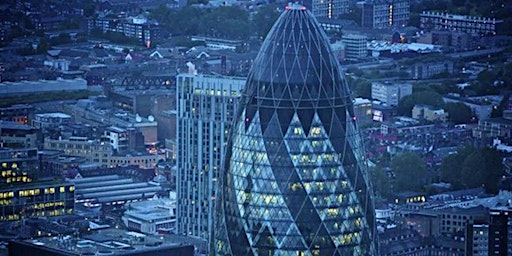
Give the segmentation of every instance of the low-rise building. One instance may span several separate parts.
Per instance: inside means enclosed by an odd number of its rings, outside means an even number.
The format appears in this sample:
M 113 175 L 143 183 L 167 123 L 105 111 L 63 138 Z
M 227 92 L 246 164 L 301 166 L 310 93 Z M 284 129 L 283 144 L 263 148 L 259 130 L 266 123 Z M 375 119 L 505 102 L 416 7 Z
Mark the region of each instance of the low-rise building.
M 162 187 L 153 183 L 147 182 L 138 182 L 131 178 L 127 178 L 117 175 L 108 175 L 88 177 L 83 177 L 79 176 L 68 181 L 76 187 L 75 198 L 76 203 L 87 208 L 93 208 L 101 206 L 105 206 L 122 205 L 126 203 L 148 199 L 153 197 L 162 191 Z
M 413 108 L 412 111 L 412 117 L 416 119 L 429 121 L 434 122 L 445 122 L 447 119 L 448 115 L 449 114 L 444 111 L 444 109 L 431 106 L 427 105 L 416 104 Z
M 67 139 L 59 138 L 60 139 L 46 138 L 44 140 L 44 149 L 51 150 L 58 150 L 63 151 L 64 155 L 82 157 L 93 163 L 98 163 L 103 167 L 111 168 L 121 166 L 137 166 L 144 169 L 150 169 L 155 167 L 159 160 L 165 159 L 165 156 L 156 154 L 150 154 L 145 151 L 115 151 L 110 143 L 95 139 L 91 139 L 84 137 L 71 137 Z
M 357 121 L 360 126 L 365 126 L 373 123 L 372 107 L 372 103 L 370 100 L 361 98 L 355 98 L 354 103 L 354 113 L 357 118 Z
M 29 118 L 35 109 L 32 105 L 21 104 L 18 104 L 7 107 L 0 108 L 0 120 L 7 121 L 11 121 L 23 124 L 29 124 Z
M 93 232 L 87 235 L 74 238 L 70 236 L 52 237 L 41 237 L 34 239 L 10 242 L 8 246 L 9 255 L 14 256 L 36 255 L 45 256 L 62 256 L 79 255 L 83 256 L 106 255 L 116 255 L 137 256 L 141 255 L 164 256 L 194 256 L 195 247 L 199 242 L 189 238 L 173 236 L 153 235 L 148 235 L 126 230 L 112 228 Z
M 124 207 L 128 209 L 124 214 L 122 218 L 123 221 L 128 228 L 135 231 L 147 234 L 170 233 L 175 233 L 176 221 L 176 198 L 174 192 L 174 198 L 160 198 L 129 203 Z
M 41 134 L 40 129 L 35 128 L 31 126 L 22 124 L 16 122 L 4 121 L 0 121 L 0 147 L 19 148 L 37 148 L 41 142 Z
M 457 15 L 449 13 L 445 13 L 429 11 L 423 11 L 420 17 L 420 28 L 426 30 L 437 30 L 460 31 L 475 34 L 488 35 L 486 34 L 495 35 L 499 29 L 499 25 L 503 24 L 503 20 L 493 18 L 479 17 L 475 16 Z
M 69 214 L 73 214 L 74 204 L 74 184 L 49 180 L 43 181 L 33 182 L 19 186 L 0 187 L 0 221 L 15 221 L 24 218 L 28 218 L 49 217 Z
M 364 58 L 368 55 L 367 42 L 368 41 L 367 37 L 363 35 L 350 34 L 342 36 L 342 41 L 345 45 L 345 58 L 349 60 L 355 60 L 359 59 Z
M 371 92 L 373 99 L 378 100 L 390 106 L 397 106 L 400 100 L 404 97 L 412 94 L 412 84 L 406 83 L 393 83 L 387 82 L 383 83 L 379 82 L 373 82 Z
M 426 62 L 416 62 L 412 67 L 412 73 L 413 79 L 426 79 L 431 78 L 437 75 L 445 74 L 450 75 L 448 74 L 453 74 L 453 62 L 448 60 L 442 60 L 444 61 Z
M 443 95 L 443 101 L 446 103 L 457 103 L 459 102 L 464 104 L 470 108 L 474 113 L 478 120 L 483 120 L 488 119 L 491 115 L 493 107 L 498 105 L 501 100 L 497 101 L 499 103 L 493 103 L 496 101 L 491 100 L 476 98 L 464 98 L 459 95 L 455 94 Z M 500 98 L 499 96 L 496 98 Z
M 32 121 L 32 126 L 43 129 L 52 128 L 58 127 L 59 125 L 71 123 L 72 119 L 70 115 L 64 113 L 56 112 L 54 113 L 45 113 L 35 114 L 35 115 Z

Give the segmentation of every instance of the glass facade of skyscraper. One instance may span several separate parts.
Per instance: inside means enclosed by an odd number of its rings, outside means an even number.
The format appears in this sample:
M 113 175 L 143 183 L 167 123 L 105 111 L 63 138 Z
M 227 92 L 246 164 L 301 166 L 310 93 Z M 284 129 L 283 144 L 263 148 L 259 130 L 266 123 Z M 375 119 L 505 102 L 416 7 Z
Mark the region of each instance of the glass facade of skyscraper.
M 300 5 L 289 5 L 269 33 L 251 69 L 226 154 L 226 162 L 221 177 L 223 186 L 220 191 L 212 251 L 216 255 L 376 255 L 373 199 L 365 162 L 362 143 L 353 111 L 353 103 L 347 84 L 331 51 L 326 37 L 313 15 Z

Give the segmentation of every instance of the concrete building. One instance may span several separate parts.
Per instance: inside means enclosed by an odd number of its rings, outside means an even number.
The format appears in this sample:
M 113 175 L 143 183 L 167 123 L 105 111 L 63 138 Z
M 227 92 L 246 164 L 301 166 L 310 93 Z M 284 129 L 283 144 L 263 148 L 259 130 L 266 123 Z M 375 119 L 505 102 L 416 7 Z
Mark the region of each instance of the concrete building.
M 349 12 L 349 0 L 311 0 L 311 10 L 314 16 L 318 18 L 338 19 L 340 15 L 345 14 Z
M 226 154 L 226 145 L 231 127 L 238 105 L 238 101 L 245 84 L 245 78 L 187 74 L 179 74 L 177 78 L 177 156 L 177 184 L 178 206 L 177 212 L 178 226 L 178 234 L 192 235 L 208 239 L 213 231 L 213 218 L 217 193 L 219 173 Z
M 441 209 L 435 210 L 439 215 L 439 229 L 442 234 L 454 234 L 458 232 L 464 232 L 468 223 L 473 223 L 479 221 L 486 221 L 488 217 L 488 211 L 485 207 L 481 206 L 476 206 L 478 207 L 466 208 L 452 207 Z
M 486 35 L 495 35 L 500 25 L 504 24 L 502 20 L 494 18 L 479 17 L 475 16 L 458 15 L 447 13 L 428 11 L 423 11 L 420 17 L 420 28 L 427 31 L 434 30 L 463 31 L 471 34 Z
M 445 122 L 447 119 L 448 115 L 449 114 L 444 111 L 444 109 L 426 105 L 417 104 L 413 107 L 412 112 L 412 118 L 434 122 Z
M 373 123 L 372 104 L 370 100 L 362 98 L 355 98 L 354 103 L 354 113 L 357 118 L 357 121 L 360 126 L 365 126 Z
M 426 79 L 431 78 L 437 75 L 444 74 L 449 75 L 453 74 L 453 61 L 443 60 L 444 61 L 426 62 L 419 62 L 415 63 L 412 67 L 412 73 L 413 79 Z
M 18 104 L 7 107 L 0 108 L 0 120 L 7 121 L 11 121 L 16 122 L 22 124 L 29 124 L 29 116 L 33 113 L 35 109 L 33 106 L 25 104 Z
M 443 100 L 446 104 L 451 102 L 455 103 L 459 102 L 464 104 L 470 108 L 476 116 L 478 120 L 485 120 L 491 117 L 492 110 L 495 105 L 497 107 L 501 99 L 499 99 L 497 104 L 492 102 L 493 100 L 480 99 L 474 98 L 464 98 L 457 95 L 444 95 Z
M 91 232 L 91 234 L 74 238 L 70 236 L 52 237 L 42 237 L 34 239 L 10 242 L 8 246 L 9 255 L 14 256 L 39 255 L 40 256 L 70 256 L 74 255 L 89 256 L 124 255 L 129 256 L 151 255 L 152 256 L 195 256 L 194 252 L 195 246 L 184 238 L 179 238 L 171 236 L 164 236 L 148 235 L 126 230 L 112 228 Z
M 404 83 L 393 83 L 387 82 L 383 83 L 379 82 L 372 82 L 372 90 L 371 88 L 372 99 L 378 100 L 390 106 L 397 106 L 400 100 L 404 97 L 412 94 L 412 84 Z
M 42 129 L 53 128 L 55 128 L 63 124 L 67 124 L 71 123 L 72 119 L 70 115 L 63 113 L 55 112 L 57 113 L 47 113 L 35 114 L 35 115 L 31 123 L 34 127 Z
M 106 18 L 91 18 L 87 20 L 87 28 L 89 33 L 98 30 L 104 33 L 114 32 L 121 33 L 125 36 L 133 39 L 137 41 L 142 45 L 150 47 L 152 42 L 156 42 L 161 39 L 161 34 L 160 28 L 158 25 L 150 23 L 146 19 L 142 18 L 125 18 L 127 19 L 110 18 L 104 17 Z
M 377 29 L 396 28 L 400 28 L 404 27 L 408 24 L 410 15 L 410 5 L 409 0 L 368 0 L 362 3 L 362 27 L 367 28 Z
M 109 158 L 113 153 L 112 146 L 108 143 L 98 141 L 100 140 L 95 140 L 89 139 L 85 137 L 72 137 L 65 139 L 61 138 L 57 139 L 49 138 L 48 137 L 44 139 L 44 149 L 51 150 L 57 150 L 62 151 L 65 155 L 72 156 L 78 156 L 86 158 L 89 162 L 99 163 L 105 167 L 109 166 Z
M 0 147 L 17 148 L 35 148 L 39 147 L 42 141 L 41 137 L 42 138 L 40 129 L 27 125 L 21 124 L 16 122 L 4 121 L 0 121 Z
M 144 117 L 137 114 L 128 113 L 117 109 L 114 109 L 110 106 L 98 106 L 99 103 L 95 101 L 87 99 L 88 100 L 79 100 L 72 110 L 75 121 L 91 125 L 96 127 L 101 126 L 114 126 L 125 129 L 133 128 L 137 131 L 141 132 L 144 137 L 144 144 L 148 147 L 154 147 L 158 142 L 158 123 L 152 116 Z
M 342 37 L 342 41 L 345 45 L 345 58 L 349 60 L 354 60 L 364 58 L 368 55 L 367 42 L 367 37 L 363 35 L 349 34 L 347 35 L 343 35 Z
M 124 212 L 122 219 L 125 225 L 131 230 L 147 234 L 171 233 L 175 233 L 176 221 L 176 195 L 174 191 L 170 198 L 159 198 L 128 203 L 125 207 L 129 210 Z
M 154 169 L 159 161 L 165 159 L 165 155 L 147 153 L 146 151 L 122 151 L 120 152 L 116 152 L 108 157 L 108 167 L 112 168 L 116 167 L 129 166 L 137 166 L 142 169 Z
M 57 139 L 47 138 L 44 139 L 44 149 L 51 150 L 61 150 L 65 155 L 72 156 L 82 157 L 93 163 L 99 163 L 102 167 L 111 168 L 121 166 L 137 166 L 143 169 L 149 169 L 154 168 L 159 161 L 165 158 L 165 156 L 156 154 L 150 154 L 145 151 L 123 151 L 115 152 L 110 143 L 101 141 L 97 139 L 91 139 L 84 137 L 71 137 L 65 139 L 61 138 Z

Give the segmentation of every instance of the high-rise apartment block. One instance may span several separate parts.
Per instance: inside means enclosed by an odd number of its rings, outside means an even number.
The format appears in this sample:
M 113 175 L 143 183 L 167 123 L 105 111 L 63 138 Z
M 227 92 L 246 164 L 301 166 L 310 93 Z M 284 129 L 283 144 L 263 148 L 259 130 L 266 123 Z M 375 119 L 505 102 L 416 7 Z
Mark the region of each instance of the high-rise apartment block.
M 412 84 L 402 83 L 391 83 L 385 82 L 387 83 L 373 82 L 371 92 L 372 98 L 380 101 L 390 106 L 397 106 L 400 100 L 404 97 L 408 95 L 412 94 Z
M 222 187 L 219 191 L 215 236 L 211 253 L 217 255 L 257 256 L 282 255 L 377 255 L 375 243 L 375 222 L 372 192 L 364 156 L 364 152 L 347 83 L 333 54 L 326 36 L 313 14 L 300 5 L 289 4 L 267 36 L 249 74 L 229 142 L 224 168 L 221 173 Z
M 312 11 L 314 16 L 318 18 L 322 18 L 335 19 L 339 18 L 340 15 L 345 14 L 349 12 L 349 0 L 309 0 L 311 5 L 310 7 L 308 6 Z
M 404 27 L 408 24 L 410 16 L 410 5 L 409 0 L 368 0 L 362 4 L 362 27 L 375 29 L 398 28 Z
M 245 78 L 204 75 L 180 74 L 177 78 L 177 170 L 177 193 L 178 197 L 177 218 L 177 230 L 179 234 L 186 234 L 208 239 L 213 228 L 213 216 L 220 169 L 226 153 L 226 146 L 233 119 L 238 105 L 242 90 L 245 84 Z

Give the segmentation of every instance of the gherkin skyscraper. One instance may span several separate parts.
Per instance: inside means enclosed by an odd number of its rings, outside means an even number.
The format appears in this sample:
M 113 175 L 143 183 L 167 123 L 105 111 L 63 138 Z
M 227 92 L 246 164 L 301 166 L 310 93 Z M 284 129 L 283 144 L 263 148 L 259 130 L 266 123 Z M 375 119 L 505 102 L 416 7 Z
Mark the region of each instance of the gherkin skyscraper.
M 218 209 L 215 217 L 216 227 L 211 247 L 214 255 L 252 256 L 285 255 L 376 255 L 375 226 L 372 192 L 364 158 L 362 145 L 347 84 L 331 51 L 327 38 L 313 15 L 302 6 L 290 4 L 279 18 L 267 36 L 249 74 L 236 121 L 233 127 L 218 195 Z

